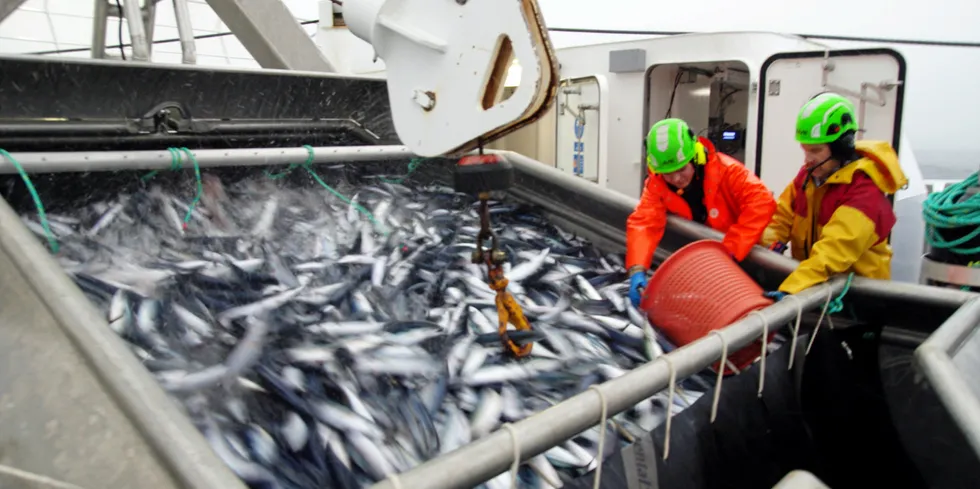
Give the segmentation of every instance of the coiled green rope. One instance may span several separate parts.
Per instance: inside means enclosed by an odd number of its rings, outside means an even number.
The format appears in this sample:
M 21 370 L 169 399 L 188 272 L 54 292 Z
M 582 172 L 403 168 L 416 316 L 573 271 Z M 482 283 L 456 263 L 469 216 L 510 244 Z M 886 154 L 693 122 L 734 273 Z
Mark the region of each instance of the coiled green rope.
M 38 213 L 40 223 L 45 233 L 52 253 L 57 253 L 59 249 L 58 243 L 53 233 L 50 228 L 46 213 L 42 202 L 32 182 L 27 173 L 16 159 L 4 149 L 0 149 L 0 155 L 8 161 L 14 166 L 29 192 L 33 200 Z
M 961 247 L 980 235 L 980 193 L 962 198 L 969 188 L 978 185 L 978 174 L 974 173 L 964 180 L 948 187 L 942 191 L 930 194 L 923 205 L 923 216 L 926 226 L 926 234 L 931 248 L 947 250 L 952 253 L 967 255 L 980 253 L 980 246 L 969 248 Z M 948 240 L 940 235 L 939 231 L 956 229 L 957 228 L 971 228 L 970 232 L 963 236 L 952 240 Z

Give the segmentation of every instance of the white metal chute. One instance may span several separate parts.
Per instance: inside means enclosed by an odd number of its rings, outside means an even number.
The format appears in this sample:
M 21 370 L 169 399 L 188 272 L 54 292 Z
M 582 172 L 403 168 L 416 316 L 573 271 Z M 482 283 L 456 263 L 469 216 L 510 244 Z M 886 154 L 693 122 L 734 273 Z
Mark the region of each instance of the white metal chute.
M 371 44 L 377 55 L 385 61 L 388 89 L 394 126 L 401 140 L 416 153 L 423 156 L 433 156 L 473 149 L 479 144 L 505 135 L 542 116 L 553 100 L 558 81 L 556 60 L 536 0 L 455 0 L 345 0 L 343 8 L 344 20 L 352 33 Z M 521 67 L 520 82 L 508 99 L 500 101 L 512 57 Z

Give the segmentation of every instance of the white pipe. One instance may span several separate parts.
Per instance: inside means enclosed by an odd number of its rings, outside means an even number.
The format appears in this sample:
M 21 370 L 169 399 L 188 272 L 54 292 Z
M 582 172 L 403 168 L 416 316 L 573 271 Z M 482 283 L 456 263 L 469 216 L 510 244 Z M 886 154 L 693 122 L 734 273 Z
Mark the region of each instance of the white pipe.
M 182 62 L 185 64 L 196 64 L 196 49 L 194 35 L 188 5 L 186 0 L 173 0 L 176 21 L 182 52 Z
M 148 41 L 145 33 L 143 21 L 143 12 L 139 0 L 123 0 L 124 12 L 130 32 L 130 36 L 132 53 L 132 59 L 136 61 L 150 61 L 148 45 Z
M 90 152 L 28 152 L 11 154 L 28 173 L 75 172 L 167 169 L 171 167 L 172 154 L 168 151 L 94 151 Z M 223 149 L 190 150 L 201 167 L 253 166 L 276 165 L 305 162 L 309 156 L 308 150 L 301 147 L 283 148 Z M 409 159 L 415 156 L 406 146 L 340 146 L 313 148 L 314 154 L 313 163 Z M 4 158 L 0 156 L 0 174 L 16 174 L 16 167 Z M 186 168 L 192 165 L 181 151 L 181 164 Z

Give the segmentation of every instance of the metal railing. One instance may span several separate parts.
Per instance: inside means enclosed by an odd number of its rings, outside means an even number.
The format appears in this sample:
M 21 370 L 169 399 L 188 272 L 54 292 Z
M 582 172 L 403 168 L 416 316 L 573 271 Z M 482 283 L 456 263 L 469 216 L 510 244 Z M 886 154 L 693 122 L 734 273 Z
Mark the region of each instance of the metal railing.
M 951 316 L 921 345 L 915 351 L 915 357 L 918 365 L 932 387 L 940 401 L 950 414 L 972 449 L 980 456 L 980 400 L 961 369 L 954 364 L 953 358 L 961 349 L 980 329 L 980 298 L 973 298 Z M 976 379 L 976 372 L 971 372 L 970 377 Z
M 508 470 L 514 462 L 515 456 L 527 460 L 602 422 L 603 407 L 609 418 L 668 388 L 671 378 L 684 379 L 721 360 L 723 349 L 735 351 L 748 345 L 770 331 L 774 331 L 814 306 L 822 305 L 844 288 L 845 277 L 836 277 L 825 283 L 811 288 L 796 295 L 799 300 L 783 300 L 748 316 L 712 334 L 641 366 L 620 377 L 595 386 L 601 392 L 583 392 L 545 410 L 442 456 L 428 461 L 410 470 L 374 484 L 370 489 L 393 489 L 412 487 L 424 487 L 431 489 L 469 488 L 480 484 Z

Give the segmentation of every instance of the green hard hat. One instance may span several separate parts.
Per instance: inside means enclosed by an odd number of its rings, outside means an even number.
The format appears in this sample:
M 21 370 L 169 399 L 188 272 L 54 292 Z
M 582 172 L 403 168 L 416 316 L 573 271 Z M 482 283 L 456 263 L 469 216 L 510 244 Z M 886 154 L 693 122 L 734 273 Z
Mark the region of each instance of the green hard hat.
M 849 131 L 856 131 L 858 127 L 854 114 L 854 106 L 847 98 L 834 93 L 826 92 L 813 97 L 800 108 L 796 124 L 796 140 L 803 144 L 825 144 L 833 142 Z
M 658 174 L 670 173 L 680 170 L 696 156 L 696 138 L 686 122 L 680 119 L 671 118 L 659 121 L 652 126 L 647 137 L 647 164 L 650 172 Z

